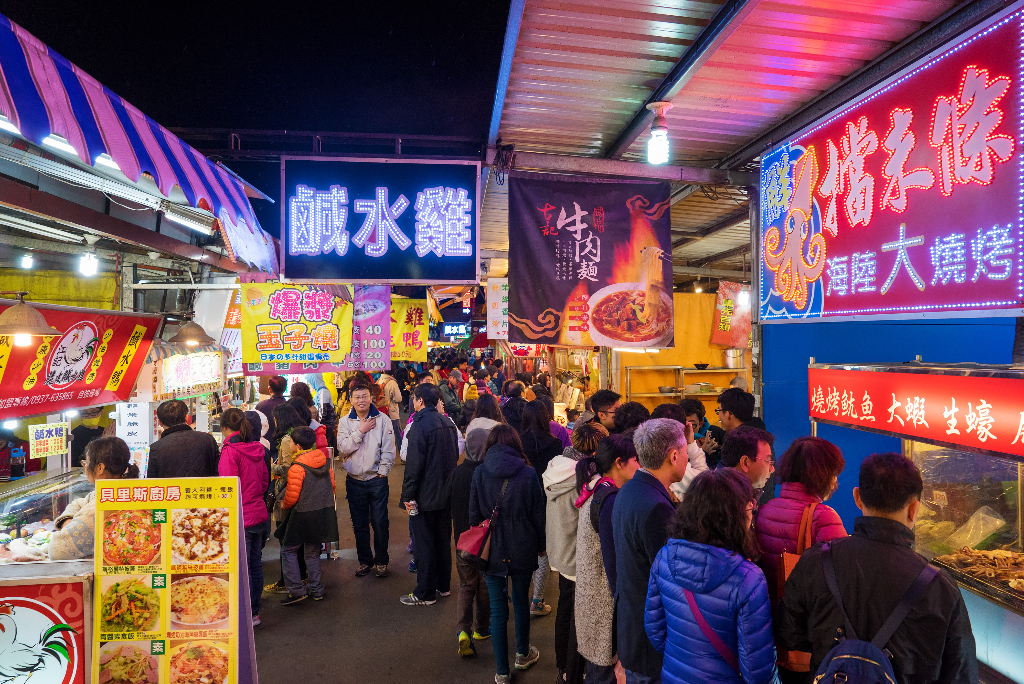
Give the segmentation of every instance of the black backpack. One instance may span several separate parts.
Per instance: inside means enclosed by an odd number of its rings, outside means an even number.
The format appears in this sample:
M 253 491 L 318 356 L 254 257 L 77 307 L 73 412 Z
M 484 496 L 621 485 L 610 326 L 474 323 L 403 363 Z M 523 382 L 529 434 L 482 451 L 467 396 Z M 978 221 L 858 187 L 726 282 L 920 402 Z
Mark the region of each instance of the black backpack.
M 826 543 L 822 548 L 823 569 L 829 590 L 842 615 L 844 626 L 837 644 L 827 655 L 819 667 L 814 680 L 816 684 L 895 684 L 896 677 L 890 660 L 891 656 L 884 649 L 897 629 L 921 598 L 928 586 L 938 573 L 937 569 L 930 565 L 926 565 L 872 640 L 864 641 L 859 638 L 844 608 L 838 584 L 830 545 Z

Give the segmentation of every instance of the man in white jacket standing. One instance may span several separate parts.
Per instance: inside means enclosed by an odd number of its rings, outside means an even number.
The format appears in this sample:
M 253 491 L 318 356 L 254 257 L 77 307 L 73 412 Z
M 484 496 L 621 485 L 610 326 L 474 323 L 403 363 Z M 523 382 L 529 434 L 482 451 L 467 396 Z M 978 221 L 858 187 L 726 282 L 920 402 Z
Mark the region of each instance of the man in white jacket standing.
M 395 462 L 396 446 L 394 428 L 388 416 L 382 414 L 374 407 L 370 387 L 358 386 L 351 393 L 352 409 L 348 415 L 340 418 L 338 426 L 338 450 L 347 472 L 346 491 L 354 531 L 359 568 L 354 575 L 361 577 L 374 570 L 377 577 L 382 578 L 388 575 L 389 519 L 387 509 L 389 494 L 388 475 Z M 371 550 L 370 528 L 373 532 L 373 549 Z

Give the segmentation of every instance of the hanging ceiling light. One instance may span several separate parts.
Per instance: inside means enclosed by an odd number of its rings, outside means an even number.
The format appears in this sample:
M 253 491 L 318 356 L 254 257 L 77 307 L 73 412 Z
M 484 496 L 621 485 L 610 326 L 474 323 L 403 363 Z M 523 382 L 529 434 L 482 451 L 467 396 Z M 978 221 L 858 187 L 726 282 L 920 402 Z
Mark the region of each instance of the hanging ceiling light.
M 670 148 L 667 132 L 668 128 L 665 114 L 674 106 L 669 102 L 654 102 L 646 105 L 647 109 L 655 113 L 655 117 L 651 127 L 651 137 L 648 142 L 648 163 L 655 164 L 668 163 Z
M 738 295 L 738 300 L 740 305 L 745 306 L 749 304 L 749 298 L 750 294 L 748 290 L 744 289 L 741 289 Z
M 181 326 L 177 334 L 168 340 L 168 344 L 185 344 L 191 346 L 214 344 L 215 340 L 205 332 L 205 330 L 198 324 L 192 321 L 189 321 Z
M 98 261 L 94 253 L 85 253 L 80 257 L 79 269 L 80 273 L 85 276 L 95 276 L 98 270 Z
M 699 276 L 698 278 L 695 282 L 695 286 L 694 289 L 695 293 L 702 293 L 703 289 L 700 283 Z
M 30 253 L 22 256 L 20 264 L 22 269 L 31 269 L 33 266 L 33 257 Z
M 23 297 L 29 293 L 25 291 L 8 291 L 0 294 L 17 294 L 18 302 L 0 314 L 0 335 L 13 335 L 15 346 L 29 346 L 32 342 L 31 337 L 52 336 L 61 335 L 60 331 L 48 325 L 42 314 L 32 306 L 24 302 Z

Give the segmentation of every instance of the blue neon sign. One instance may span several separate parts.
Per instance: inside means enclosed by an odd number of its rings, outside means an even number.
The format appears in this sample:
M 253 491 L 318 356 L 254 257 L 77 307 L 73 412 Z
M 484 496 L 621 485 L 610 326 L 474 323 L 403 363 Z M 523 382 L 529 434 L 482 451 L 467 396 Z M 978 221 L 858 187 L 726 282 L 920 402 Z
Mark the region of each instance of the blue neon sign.
M 283 157 L 282 162 L 282 270 L 285 278 L 296 281 L 391 282 L 413 282 L 474 283 L 479 281 L 478 232 L 480 163 L 472 162 L 395 161 Z

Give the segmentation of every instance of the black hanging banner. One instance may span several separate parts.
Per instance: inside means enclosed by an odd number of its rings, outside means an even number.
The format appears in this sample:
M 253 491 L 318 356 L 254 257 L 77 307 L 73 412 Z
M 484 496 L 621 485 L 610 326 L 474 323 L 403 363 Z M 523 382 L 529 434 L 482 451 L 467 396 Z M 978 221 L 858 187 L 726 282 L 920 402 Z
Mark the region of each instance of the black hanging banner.
M 669 183 L 662 182 L 619 181 L 513 173 L 509 182 L 509 342 L 518 343 L 657 348 L 674 347 Z

